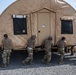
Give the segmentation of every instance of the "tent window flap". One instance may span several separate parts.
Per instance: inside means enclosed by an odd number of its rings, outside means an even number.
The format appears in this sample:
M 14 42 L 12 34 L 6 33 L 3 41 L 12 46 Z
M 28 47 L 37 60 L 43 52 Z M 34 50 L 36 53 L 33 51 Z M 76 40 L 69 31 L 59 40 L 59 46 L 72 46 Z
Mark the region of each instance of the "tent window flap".
M 15 16 L 14 14 L 13 19 L 13 25 L 14 31 L 14 35 L 27 34 L 27 26 L 26 17 L 25 16 L 21 17 L 23 16 Z
M 73 27 L 72 20 L 61 20 L 61 34 L 73 34 Z

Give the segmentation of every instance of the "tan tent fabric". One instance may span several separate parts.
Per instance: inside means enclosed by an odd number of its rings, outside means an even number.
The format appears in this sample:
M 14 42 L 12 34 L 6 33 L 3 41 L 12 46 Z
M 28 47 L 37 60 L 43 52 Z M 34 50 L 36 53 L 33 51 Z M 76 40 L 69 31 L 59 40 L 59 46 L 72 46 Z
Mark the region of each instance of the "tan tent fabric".
M 28 38 L 32 35 L 33 35 L 33 34 L 37 36 L 37 45 L 39 45 L 38 42 L 38 13 L 48 13 L 50 14 L 49 18 L 50 16 L 50 35 L 48 36 L 52 35 L 53 37 L 53 42 L 56 43 L 59 38 L 63 36 L 65 36 L 68 42 L 68 44 L 72 44 L 70 45 L 76 44 L 76 40 L 75 42 L 76 38 L 76 11 L 68 4 L 63 0 L 18 0 L 11 5 L 1 14 L 0 19 L 0 45 L 3 38 L 3 34 L 7 33 L 9 36 L 9 38 L 11 38 L 13 42 L 13 48 L 15 49 L 19 49 L 24 48 Z M 27 30 L 28 34 L 26 35 L 14 35 L 13 32 L 13 22 L 12 15 L 27 15 Z M 61 34 L 61 20 L 59 19 L 63 19 L 67 20 L 72 19 L 73 21 L 73 34 Z

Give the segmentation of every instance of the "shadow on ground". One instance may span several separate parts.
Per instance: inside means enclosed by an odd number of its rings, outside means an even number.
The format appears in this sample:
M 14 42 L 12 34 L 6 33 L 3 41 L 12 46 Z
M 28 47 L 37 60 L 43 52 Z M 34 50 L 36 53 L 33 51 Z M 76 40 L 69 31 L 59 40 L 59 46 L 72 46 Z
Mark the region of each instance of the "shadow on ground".
M 10 65 L 6 68 L 0 67 L 0 70 L 6 70 L 13 69 L 17 69 L 26 68 L 24 69 L 33 68 L 46 67 L 56 66 L 60 66 L 58 63 L 60 57 L 57 53 L 53 53 L 52 56 L 52 57 L 51 61 L 49 65 L 43 64 L 42 65 L 41 61 L 44 55 L 44 52 L 43 51 L 35 53 L 34 51 L 34 61 L 32 65 L 24 65 L 22 64 L 22 60 L 24 60 L 27 56 L 27 52 L 23 51 L 13 51 L 11 55 Z M 65 54 L 64 63 L 63 65 L 75 65 L 76 61 L 76 56 L 75 58 L 76 54 L 72 55 L 74 56 L 70 56 L 70 53 L 66 53 L 68 54 Z M 2 58 L 1 57 L 2 51 L 0 54 L 0 61 L 1 65 L 3 65 L 2 62 Z

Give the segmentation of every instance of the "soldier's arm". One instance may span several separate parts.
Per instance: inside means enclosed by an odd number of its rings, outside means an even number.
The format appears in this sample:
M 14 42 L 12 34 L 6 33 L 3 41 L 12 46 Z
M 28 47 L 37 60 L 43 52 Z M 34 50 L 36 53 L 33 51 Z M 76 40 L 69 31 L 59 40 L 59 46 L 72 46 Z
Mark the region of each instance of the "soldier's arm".
M 53 41 L 51 45 L 52 47 L 53 45 Z
M 58 46 L 59 42 L 59 41 L 55 44 Z
M 1 49 L 3 50 L 4 46 L 3 41 L 2 39 Z
M 67 41 L 64 41 L 65 45 L 66 48 L 67 46 Z
M 35 49 L 37 44 L 35 39 L 34 45 L 34 49 Z
M 28 39 L 25 45 L 25 50 L 28 46 Z
M 42 48 L 46 47 L 45 46 L 45 39 L 42 43 Z

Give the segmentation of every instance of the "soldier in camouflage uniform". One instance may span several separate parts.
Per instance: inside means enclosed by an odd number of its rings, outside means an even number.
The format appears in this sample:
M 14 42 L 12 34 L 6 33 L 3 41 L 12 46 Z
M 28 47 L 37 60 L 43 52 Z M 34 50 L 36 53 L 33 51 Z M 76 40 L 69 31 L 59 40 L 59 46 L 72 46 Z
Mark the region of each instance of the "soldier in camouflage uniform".
M 4 39 L 2 40 L 2 44 L 4 51 L 3 49 L 3 54 L 2 55 L 4 67 L 7 67 L 9 64 L 10 58 L 12 47 L 12 40 L 8 38 L 8 35 L 6 34 L 4 34 Z
M 31 64 L 33 61 L 33 51 L 35 47 L 35 42 L 36 36 L 34 35 L 32 35 L 30 39 L 28 39 L 27 47 L 28 57 L 23 61 L 22 62 L 23 64 L 28 63 L 26 64 Z
M 66 45 L 66 41 L 65 37 L 63 37 L 57 42 L 59 54 L 60 54 L 60 59 L 59 64 L 63 64 L 64 52 Z
M 51 48 L 53 45 L 52 41 L 52 37 L 50 36 L 49 38 L 44 40 L 43 44 L 45 48 L 44 47 L 45 53 L 45 54 L 42 60 L 42 62 L 47 64 L 48 63 L 51 61 L 52 54 L 51 53 Z

